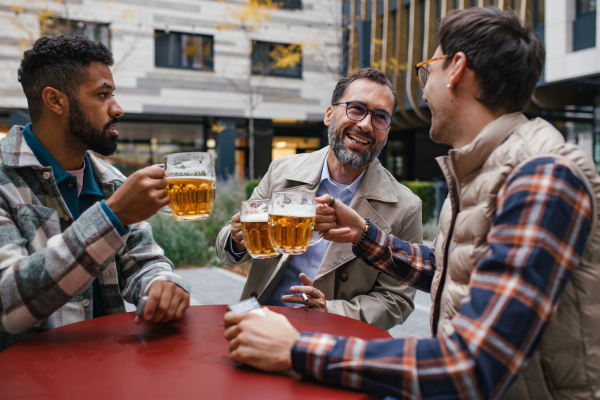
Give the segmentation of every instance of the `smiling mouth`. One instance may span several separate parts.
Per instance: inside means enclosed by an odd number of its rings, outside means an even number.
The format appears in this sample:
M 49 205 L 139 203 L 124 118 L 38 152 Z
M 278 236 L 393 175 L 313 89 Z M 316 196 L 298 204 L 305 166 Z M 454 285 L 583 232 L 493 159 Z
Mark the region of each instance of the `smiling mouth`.
M 359 137 L 349 133 L 347 135 L 352 141 L 362 145 L 365 145 L 370 143 L 370 141 Z
M 118 124 L 113 124 L 108 126 L 107 126 L 106 130 L 117 132 L 116 127 L 117 129 Z

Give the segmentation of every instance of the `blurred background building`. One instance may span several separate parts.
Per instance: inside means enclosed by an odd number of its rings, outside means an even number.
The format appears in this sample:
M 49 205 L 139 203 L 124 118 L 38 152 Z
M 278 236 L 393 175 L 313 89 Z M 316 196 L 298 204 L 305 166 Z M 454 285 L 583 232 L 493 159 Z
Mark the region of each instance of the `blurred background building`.
M 11 125 L 28 121 L 26 102 L 15 76 L 23 53 L 40 35 L 81 34 L 107 44 L 116 56 L 113 72 L 118 89 L 115 95 L 126 112 L 119 126 L 121 144 L 112 160 L 125 170 L 161 161 L 165 153 L 205 149 L 214 153 L 219 175 L 248 178 L 252 168 L 255 178 L 264 174 L 273 157 L 313 151 L 328 144 L 322 119 L 337 79 L 366 65 L 376 66 L 386 73 L 399 93 L 399 105 L 387 144 L 379 159 L 400 180 L 433 180 L 441 176 L 434 158 L 447 152 L 448 147 L 433 143 L 429 138 L 430 112 L 421 99 L 422 93 L 415 78 L 414 63 L 430 58 L 435 51 L 438 20 L 450 10 L 489 5 L 516 11 L 545 42 L 547 55 L 546 67 L 527 113 L 529 117 L 543 117 L 555 125 L 569 141 L 581 145 L 600 166 L 600 57 L 595 0 L 279 0 L 272 4 L 271 0 L 84 0 L 16 1 L 0 0 L 0 132 L 6 132 Z M 248 148 L 250 130 L 255 140 L 255 160 L 251 163 Z
M 273 157 L 316 150 L 322 147 L 324 130 L 323 117 L 334 87 L 341 73 L 341 4 L 339 0 L 257 0 L 240 1 L 190 0 L 26 0 L 12 1 L 2 0 L 0 8 L 0 132 L 7 132 L 11 125 L 28 123 L 27 103 L 17 79 L 17 72 L 22 55 L 42 35 L 82 35 L 105 44 L 112 50 L 115 60 L 112 70 L 117 88 L 115 95 L 125 113 L 119 124 L 120 142 L 118 151 L 110 160 L 126 172 L 144 165 L 162 162 L 163 154 L 186 151 L 210 151 L 214 154 L 218 174 L 222 177 L 235 176 L 242 180 L 251 172 L 248 150 L 249 129 L 253 130 L 255 142 L 254 177 L 264 175 Z
M 598 49 L 597 10 L 596 0 L 343 0 L 344 73 L 369 65 L 374 65 L 385 71 L 399 93 L 399 106 L 382 161 L 399 180 L 433 180 L 441 175 L 434 158 L 447 152 L 447 147 L 432 143 L 428 136 L 431 114 L 422 100 L 422 92 L 416 81 L 414 64 L 431 58 L 437 46 L 436 35 L 439 19 L 450 10 L 474 7 L 496 6 L 502 9 L 513 9 L 526 23 L 531 25 L 545 44 L 547 56 L 545 70 L 536 90 L 531 105 L 526 111 L 529 117 L 543 117 L 555 125 L 565 136 L 568 141 L 580 145 L 593 157 L 600 171 L 600 53 Z

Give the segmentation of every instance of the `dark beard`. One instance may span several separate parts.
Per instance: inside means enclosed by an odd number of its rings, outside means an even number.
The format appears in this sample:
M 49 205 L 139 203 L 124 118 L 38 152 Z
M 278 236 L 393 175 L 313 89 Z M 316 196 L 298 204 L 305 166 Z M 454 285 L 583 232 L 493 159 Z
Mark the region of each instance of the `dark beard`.
M 344 143 L 344 134 L 337 127 L 333 118 L 328 128 L 328 139 L 330 147 L 334 154 L 341 164 L 349 168 L 361 168 L 366 166 L 375 160 L 379 155 L 386 143 L 386 140 L 372 147 L 362 154 L 357 154 L 345 148 Z M 370 135 L 357 128 L 350 128 L 346 131 L 349 133 L 355 133 L 367 138 L 372 141 L 376 140 Z
M 118 122 L 118 118 L 112 118 L 102 129 L 98 129 L 87 117 L 81 108 L 78 98 L 69 101 L 70 106 L 67 136 L 75 140 L 80 143 L 82 147 L 86 147 L 84 151 L 90 150 L 104 156 L 110 156 L 117 150 L 117 137 L 109 137 L 106 131 L 108 126 Z

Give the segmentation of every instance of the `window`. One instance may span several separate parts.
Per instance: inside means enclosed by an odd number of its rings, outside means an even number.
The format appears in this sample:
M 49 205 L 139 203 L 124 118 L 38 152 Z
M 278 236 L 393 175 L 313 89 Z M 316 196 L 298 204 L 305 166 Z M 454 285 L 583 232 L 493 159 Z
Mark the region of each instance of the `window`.
M 110 48 L 110 35 L 109 24 L 103 23 L 80 21 L 49 17 L 51 18 L 42 19 L 42 30 L 43 36 L 55 37 L 61 35 L 73 37 L 76 36 L 83 36 L 91 40 L 103 43 L 106 47 Z
M 583 50 L 584 49 L 596 47 L 596 0 L 576 0 L 576 18 L 573 22 L 573 51 Z
M 155 33 L 155 66 L 162 67 L 202 70 L 213 70 L 213 36 L 156 30 Z
M 252 64 L 251 71 L 253 75 L 264 75 L 295 78 L 302 78 L 302 50 L 301 45 L 285 44 L 257 41 L 252 41 L 252 51 L 251 58 Z
M 303 8 L 301 0 L 274 0 L 273 3 L 277 5 L 279 8 L 284 9 L 301 9 Z

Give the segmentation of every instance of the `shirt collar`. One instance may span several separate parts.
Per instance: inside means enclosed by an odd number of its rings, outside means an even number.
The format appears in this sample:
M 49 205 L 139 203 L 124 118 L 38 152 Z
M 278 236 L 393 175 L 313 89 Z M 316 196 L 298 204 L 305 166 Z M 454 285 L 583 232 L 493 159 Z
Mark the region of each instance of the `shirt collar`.
M 351 184 L 344 189 L 350 191 L 351 195 L 354 196 L 358 190 L 360 186 L 363 177 L 366 171 L 366 168 Z M 321 174 L 321 178 L 320 183 L 321 183 L 325 180 L 327 180 L 333 184 L 340 185 L 334 181 L 330 176 L 327 159 L 328 155 L 325 160 Z
M 33 133 L 31 128 L 33 124 L 29 123 L 22 131 L 23 136 L 27 144 L 31 149 L 33 153 L 40 163 L 43 166 L 52 168 L 55 180 L 57 185 L 72 176 L 63 169 L 36 137 Z M 103 194 L 94 178 L 92 166 L 87 153 L 86 152 L 84 159 L 85 167 L 84 171 L 83 184 L 81 194 L 85 194 L 103 197 Z

